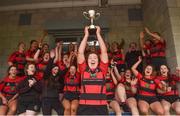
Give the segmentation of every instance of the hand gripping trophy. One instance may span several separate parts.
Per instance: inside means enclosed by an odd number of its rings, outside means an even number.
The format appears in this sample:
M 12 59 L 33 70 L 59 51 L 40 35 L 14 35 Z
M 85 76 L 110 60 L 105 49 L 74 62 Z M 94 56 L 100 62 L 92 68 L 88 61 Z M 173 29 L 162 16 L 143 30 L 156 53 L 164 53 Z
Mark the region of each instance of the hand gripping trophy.
M 95 12 L 95 10 L 90 10 L 87 12 L 83 12 L 84 17 L 89 20 L 90 20 L 90 24 L 89 29 L 90 34 L 94 34 L 95 31 L 96 33 L 96 28 L 94 24 L 93 25 L 94 21 L 94 20 L 98 19 L 100 17 L 100 13 Z

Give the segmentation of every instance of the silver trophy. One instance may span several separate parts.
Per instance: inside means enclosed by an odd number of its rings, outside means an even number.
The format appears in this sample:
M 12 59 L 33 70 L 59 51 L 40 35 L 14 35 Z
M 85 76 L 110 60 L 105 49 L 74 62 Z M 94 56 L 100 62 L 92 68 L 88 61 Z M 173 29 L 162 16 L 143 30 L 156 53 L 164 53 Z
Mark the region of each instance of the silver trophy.
M 90 10 L 87 12 L 83 12 L 84 17 L 89 20 L 90 20 L 90 24 L 89 29 L 91 30 L 92 29 L 96 29 L 94 23 L 93 25 L 94 21 L 94 20 L 98 19 L 100 17 L 100 13 L 95 12 L 95 10 Z

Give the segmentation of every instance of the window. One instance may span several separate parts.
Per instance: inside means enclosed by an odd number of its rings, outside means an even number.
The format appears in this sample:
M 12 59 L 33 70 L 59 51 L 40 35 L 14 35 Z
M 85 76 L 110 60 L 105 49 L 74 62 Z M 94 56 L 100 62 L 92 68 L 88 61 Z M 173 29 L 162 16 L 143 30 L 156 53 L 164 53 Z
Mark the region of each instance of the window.
M 32 14 L 28 13 L 24 14 L 20 14 L 19 19 L 19 25 L 30 25 L 31 23 L 31 18 Z

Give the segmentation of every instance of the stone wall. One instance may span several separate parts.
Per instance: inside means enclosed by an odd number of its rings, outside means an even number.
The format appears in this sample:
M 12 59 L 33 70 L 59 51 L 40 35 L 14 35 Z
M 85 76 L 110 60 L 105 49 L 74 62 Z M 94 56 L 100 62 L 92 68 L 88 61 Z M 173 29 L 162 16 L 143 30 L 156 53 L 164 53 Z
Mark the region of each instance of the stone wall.
M 169 0 L 169 3 L 165 0 L 143 0 L 143 10 L 144 18 L 143 25 L 148 27 L 151 30 L 157 32 L 159 32 L 166 41 L 167 45 L 167 49 L 166 50 L 168 63 L 171 69 L 174 70 L 177 65 L 176 49 L 175 48 L 176 44 L 175 44 L 176 42 L 174 38 L 173 33 L 174 33 L 172 29 L 173 29 L 172 24 L 171 17 L 169 11 L 168 4 L 173 4 L 172 3 L 173 0 Z M 180 13 L 179 14 L 180 16 Z
M 45 23 L 49 21 L 51 21 L 71 20 L 71 19 L 79 21 L 83 18 L 82 13 L 82 12 L 92 8 L 100 12 L 103 18 L 105 18 L 101 20 L 106 20 L 107 23 L 108 21 L 109 28 L 109 32 L 107 38 L 110 42 L 115 41 L 120 41 L 121 37 L 125 39 L 126 43 L 125 49 L 127 49 L 128 43 L 132 41 L 136 41 L 138 42 L 139 31 L 142 30 L 142 21 L 129 21 L 128 18 L 128 9 L 131 8 L 141 8 L 141 6 L 139 5 L 132 5 L 128 6 L 111 6 L 102 8 L 92 7 L 87 7 L 69 8 L 47 9 L 34 10 L 26 11 L 19 11 L 1 12 L 0 15 L 0 68 L 0 73 L 2 78 L 6 74 L 7 64 L 7 59 L 10 54 L 16 49 L 18 42 L 23 41 L 26 43 L 26 47 L 28 50 L 30 40 L 35 39 L 36 39 L 41 36 Z M 32 13 L 32 20 L 31 25 L 27 26 L 20 26 L 18 25 L 19 21 L 19 15 L 22 13 Z M 46 37 L 45 41 L 48 43 L 53 44 L 52 40 L 54 39 L 50 37 Z
M 180 52 L 179 54 L 180 48 L 180 0 L 167 0 L 167 3 L 169 12 L 169 16 L 172 30 L 172 35 L 174 40 L 175 50 L 177 62 L 178 66 L 180 66 Z

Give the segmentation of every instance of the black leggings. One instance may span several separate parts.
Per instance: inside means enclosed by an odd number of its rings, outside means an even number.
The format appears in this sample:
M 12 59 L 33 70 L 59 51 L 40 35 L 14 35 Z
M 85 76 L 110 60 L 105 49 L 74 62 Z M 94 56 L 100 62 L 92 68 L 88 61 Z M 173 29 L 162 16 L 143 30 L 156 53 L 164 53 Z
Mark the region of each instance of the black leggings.
M 59 102 L 59 98 L 43 98 L 42 101 L 42 109 L 43 115 L 51 115 L 52 109 L 54 109 L 57 113 L 59 115 L 63 115 L 63 107 L 60 101 Z

